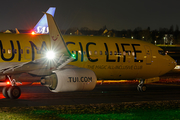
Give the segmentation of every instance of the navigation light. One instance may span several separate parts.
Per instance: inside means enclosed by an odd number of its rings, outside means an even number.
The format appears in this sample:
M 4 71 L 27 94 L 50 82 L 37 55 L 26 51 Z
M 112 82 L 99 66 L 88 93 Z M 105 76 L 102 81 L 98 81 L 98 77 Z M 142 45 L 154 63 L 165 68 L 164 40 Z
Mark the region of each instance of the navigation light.
M 76 54 L 72 54 L 72 56 L 75 60 L 76 58 Z

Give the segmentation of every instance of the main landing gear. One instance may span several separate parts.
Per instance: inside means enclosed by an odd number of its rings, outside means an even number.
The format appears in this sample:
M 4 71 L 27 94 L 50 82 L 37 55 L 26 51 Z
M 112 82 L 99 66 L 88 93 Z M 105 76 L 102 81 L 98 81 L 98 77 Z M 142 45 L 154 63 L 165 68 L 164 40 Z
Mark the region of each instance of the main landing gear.
M 11 83 L 11 85 L 7 86 L 4 87 L 2 91 L 4 97 L 7 98 L 14 99 L 18 99 L 20 97 L 21 93 L 21 91 L 19 87 L 15 85 L 17 84 L 16 83 L 15 79 L 10 80 L 12 79 L 8 76 L 7 76 L 9 79 Z
M 137 90 L 141 92 L 145 92 L 146 90 L 146 86 L 144 84 L 145 79 L 144 81 L 144 79 L 140 79 L 139 85 L 137 86 Z

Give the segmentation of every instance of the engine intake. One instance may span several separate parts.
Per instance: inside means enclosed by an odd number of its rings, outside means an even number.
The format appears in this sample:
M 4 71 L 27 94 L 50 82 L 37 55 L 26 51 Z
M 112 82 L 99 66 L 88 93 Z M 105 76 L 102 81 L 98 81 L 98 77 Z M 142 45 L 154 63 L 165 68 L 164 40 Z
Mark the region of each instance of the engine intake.
M 70 69 L 64 69 L 53 71 L 53 74 L 49 75 L 51 76 L 46 76 L 45 78 L 41 80 L 41 84 L 46 86 L 51 90 L 49 91 L 55 92 L 59 92 L 76 91 L 80 91 L 93 90 L 95 88 L 97 80 L 95 73 L 91 70 L 83 68 L 72 68 Z

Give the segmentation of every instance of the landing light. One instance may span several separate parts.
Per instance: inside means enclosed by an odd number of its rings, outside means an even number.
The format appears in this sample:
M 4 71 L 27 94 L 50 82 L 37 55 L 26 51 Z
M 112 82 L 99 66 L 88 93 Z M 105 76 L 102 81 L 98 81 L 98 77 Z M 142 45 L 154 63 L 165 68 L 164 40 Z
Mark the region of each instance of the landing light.
M 46 54 L 46 58 L 50 60 L 54 59 L 55 57 L 55 53 L 52 51 L 48 51 Z

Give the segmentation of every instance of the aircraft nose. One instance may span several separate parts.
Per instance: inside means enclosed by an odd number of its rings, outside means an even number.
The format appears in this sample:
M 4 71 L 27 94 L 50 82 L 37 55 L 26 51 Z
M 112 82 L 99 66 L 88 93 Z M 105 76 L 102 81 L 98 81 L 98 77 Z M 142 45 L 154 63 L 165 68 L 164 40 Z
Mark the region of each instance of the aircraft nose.
M 174 69 L 175 68 L 177 64 L 175 60 L 172 58 L 170 58 L 169 61 L 169 66 L 170 70 Z
M 160 71 L 159 76 L 160 76 L 169 72 L 175 68 L 177 63 L 176 62 L 175 60 L 168 55 L 166 55 L 164 60 L 163 61 L 159 63 Z

